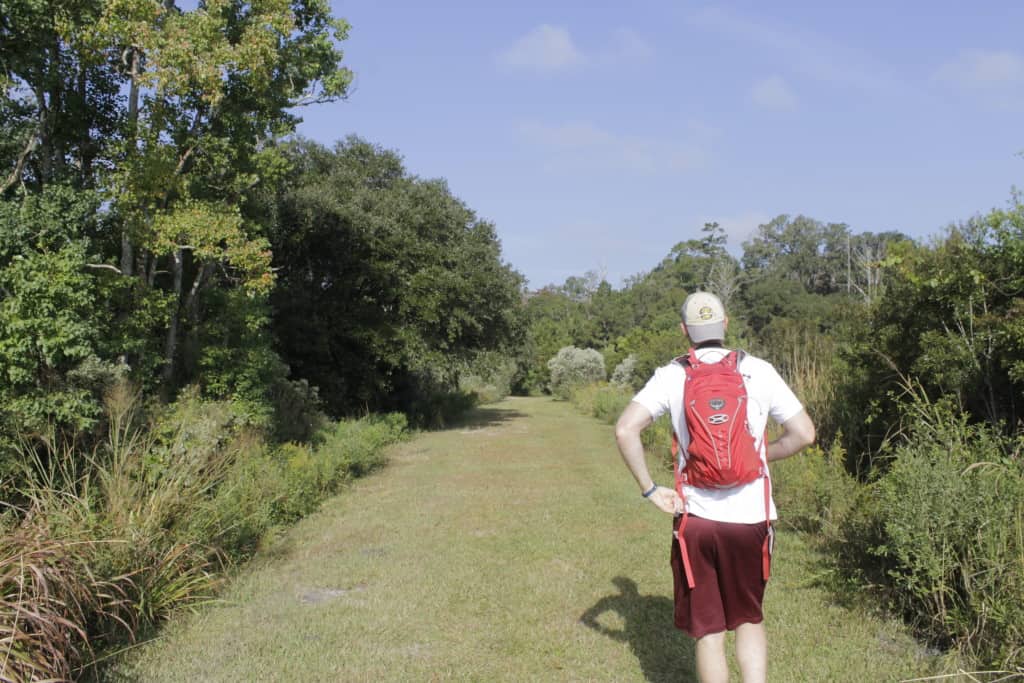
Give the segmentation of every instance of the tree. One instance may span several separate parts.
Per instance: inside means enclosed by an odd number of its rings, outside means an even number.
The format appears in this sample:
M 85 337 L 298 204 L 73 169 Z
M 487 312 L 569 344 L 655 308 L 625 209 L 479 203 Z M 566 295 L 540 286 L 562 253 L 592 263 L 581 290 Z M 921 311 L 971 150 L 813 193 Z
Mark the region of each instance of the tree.
M 480 220 L 451 193 L 442 181 L 427 181 L 407 175 L 397 155 L 352 137 L 331 150 L 303 141 L 290 148 L 296 172 L 278 186 L 272 242 L 279 283 L 272 299 L 277 347 L 294 374 L 318 386 L 326 406 L 334 415 L 381 407 L 409 408 L 432 394 L 455 391 L 458 369 L 481 350 L 505 350 L 512 354 L 519 328 L 518 314 L 522 278 L 501 260 L 500 247 L 492 224 Z
M 0 108 L 5 144 L 0 144 L 0 160 L 7 168 L 0 190 L 12 202 L 15 187 L 32 194 L 58 182 L 97 189 L 102 195 L 103 230 L 94 235 L 96 266 L 121 275 L 127 282 L 108 300 L 125 329 L 134 327 L 144 339 L 124 339 L 124 355 L 144 383 L 160 382 L 166 396 L 195 376 L 205 344 L 217 342 L 203 327 L 221 317 L 217 305 L 252 302 L 252 315 L 242 317 L 250 330 L 261 327 L 261 304 L 275 282 L 262 217 L 250 207 L 257 188 L 280 177 L 288 162 L 277 142 L 296 128 L 296 107 L 345 96 L 351 78 L 336 42 L 347 37 L 347 23 L 332 18 L 326 0 L 263 0 L 247 3 L 207 0 L 186 11 L 170 0 L 78 0 L 70 4 L 39 0 L 12 0 L 0 21 Z M 242 297 L 204 296 L 213 289 L 241 291 Z M 157 331 L 163 339 L 157 344 L 150 338 Z
M 791 219 L 785 215 L 780 215 L 767 223 L 759 226 L 757 235 L 744 243 L 743 268 L 753 277 L 767 276 L 798 281 L 807 291 L 825 295 L 837 290 L 839 281 L 846 268 L 846 241 L 849 231 L 847 225 L 834 223 L 827 224 L 802 216 Z

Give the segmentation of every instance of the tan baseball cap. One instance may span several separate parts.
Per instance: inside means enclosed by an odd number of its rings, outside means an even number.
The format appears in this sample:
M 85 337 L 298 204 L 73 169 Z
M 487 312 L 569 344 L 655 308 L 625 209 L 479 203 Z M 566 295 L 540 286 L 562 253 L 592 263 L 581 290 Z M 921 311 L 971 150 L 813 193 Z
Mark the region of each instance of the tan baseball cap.
M 718 297 L 708 292 L 695 292 L 687 297 L 681 309 L 683 322 L 685 323 L 688 335 L 695 344 L 710 340 L 724 340 L 725 334 L 725 313 L 723 305 Z

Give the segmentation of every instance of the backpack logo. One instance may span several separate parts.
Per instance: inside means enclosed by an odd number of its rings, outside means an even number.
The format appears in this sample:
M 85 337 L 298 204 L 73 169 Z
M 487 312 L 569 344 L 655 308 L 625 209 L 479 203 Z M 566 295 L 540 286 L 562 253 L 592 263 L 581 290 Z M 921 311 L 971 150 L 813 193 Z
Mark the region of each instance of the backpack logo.
M 713 415 L 709 416 L 707 420 L 710 424 L 717 425 L 723 424 L 728 421 L 729 417 L 726 414 L 720 413 Z
M 720 398 L 714 398 L 709 401 L 709 405 L 711 409 L 716 410 L 720 410 L 725 407 L 725 400 Z

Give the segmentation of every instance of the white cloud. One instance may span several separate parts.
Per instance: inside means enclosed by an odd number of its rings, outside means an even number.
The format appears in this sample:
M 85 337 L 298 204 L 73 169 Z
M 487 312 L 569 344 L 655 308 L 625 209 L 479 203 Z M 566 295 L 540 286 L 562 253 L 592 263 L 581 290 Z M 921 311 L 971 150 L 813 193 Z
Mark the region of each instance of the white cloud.
M 528 122 L 521 125 L 520 130 L 526 139 L 549 149 L 554 154 L 549 163 L 549 168 L 561 165 L 612 168 L 617 167 L 635 172 L 648 173 L 657 170 L 656 149 L 652 143 L 639 137 L 614 134 L 590 122 L 581 121 L 558 125 L 548 125 L 535 122 Z
M 736 215 L 713 218 L 708 218 L 703 222 L 717 222 L 727 235 L 727 244 L 734 249 L 738 249 L 742 243 L 755 235 L 760 225 L 767 223 L 770 219 L 768 215 L 759 211 L 747 211 Z
M 521 37 L 510 47 L 498 55 L 499 64 L 515 68 L 522 68 L 544 72 L 562 71 L 580 66 L 588 60 L 576 47 L 568 31 L 563 28 L 542 24 Z
M 635 31 L 629 28 L 619 28 L 613 33 L 612 48 L 610 55 L 610 61 L 617 62 L 641 62 L 648 61 L 654 57 L 654 47 Z
M 689 16 L 690 23 L 699 28 L 731 39 L 745 46 L 755 46 L 769 51 L 782 60 L 791 71 L 825 83 L 853 89 L 869 94 L 888 96 L 905 92 L 906 86 L 892 75 L 890 67 L 861 52 L 842 45 L 831 37 L 763 20 L 712 5 Z
M 603 49 L 591 51 L 584 51 L 578 47 L 567 29 L 543 24 L 532 29 L 509 47 L 497 55 L 497 62 L 505 67 L 551 73 L 570 70 L 590 64 L 606 65 L 636 63 L 648 61 L 654 57 L 654 47 L 635 31 L 624 27 L 615 30 Z
M 1012 88 L 1024 85 L 1024 57 L 1012 51 L 975 50 L 961 50 L 957 58 L 942 65 L 934 74 L 934 80 L 967 90 Z
M 794 111 L 797 107 L 798 99 L 789 86 L 781 77 L 774 75 L 756 82 L 752 87 L 749 93 L 750 100 L 758 107 L 769 110 L 782 111 Z
M 552 172 L 610 171 L 649 174 L 660 172 L 679 172 L 704 167 L 709 157 L 708 148 L 716 132 L 712 128 L 695 123 L 689 124 L 683 134 L 656 138 L 611 132 L 589 121 L 579 121 L 563 124 L 553 125 L 536 122 L 524 122 L 519 127 L 520 134 L 529 142 L 544 149 L 546 153 L 545 169 Z

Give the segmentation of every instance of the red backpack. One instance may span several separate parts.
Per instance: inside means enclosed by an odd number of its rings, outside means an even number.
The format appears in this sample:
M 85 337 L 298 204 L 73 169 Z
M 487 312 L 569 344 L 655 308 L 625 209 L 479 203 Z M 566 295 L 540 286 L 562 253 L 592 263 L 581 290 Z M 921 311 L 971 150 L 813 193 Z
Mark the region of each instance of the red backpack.
M 770 483 L 747 418 L 748 394 L 738 367 L 743 352 L 731 351 L 718 363 L 703 363 L 692 348 L 687 355 L 676 359 L 684 367 L 686 374 L 683 408 L 689 439 L 685 469 L 678 466 L 678 438 L 673 430 L 672 453 L 676 474 L 676 490 L 685 503 L 684 484 L 700 488 L 713 489 L 731 488 L 752 482 L 763 477 L 765 484 L 765 519 L 768 530 L 763 549 L 763 576 L 768 580 L 771 530 L 769 518 Z M 685 510 L 677 532 L 688 585 L 693 589 L 694 583 L 683 535 L 688 515 Z

